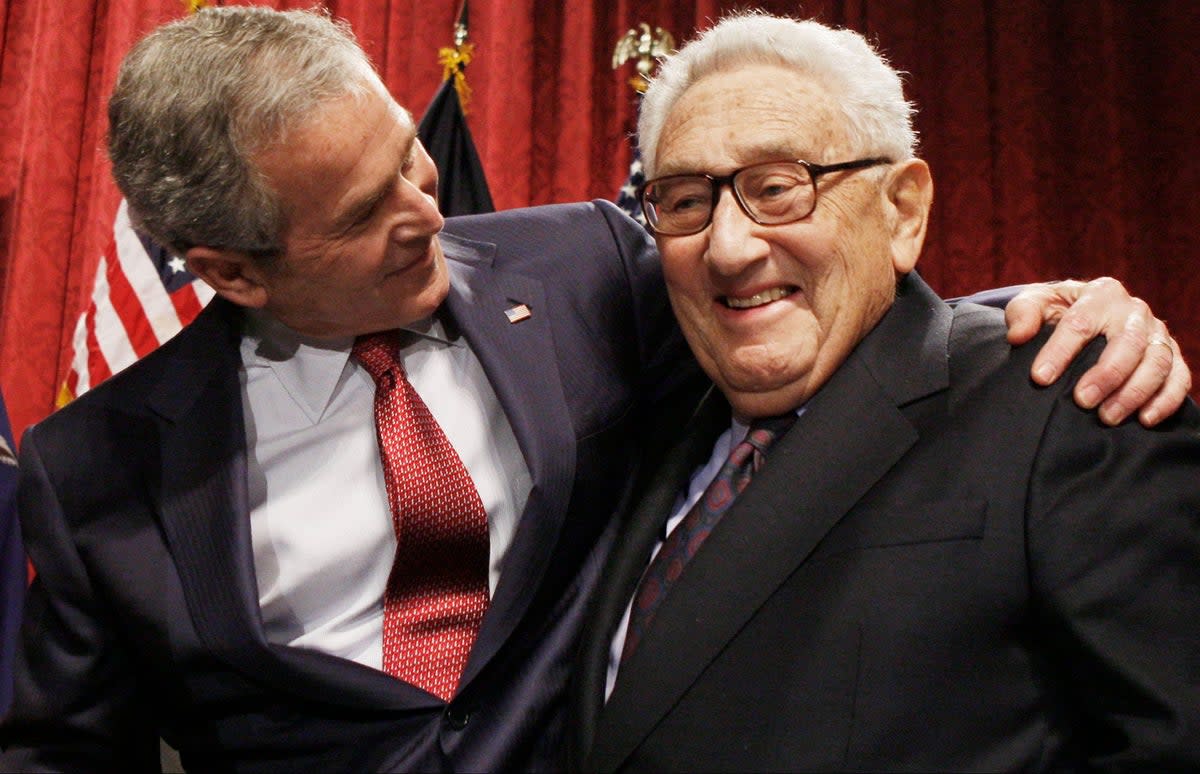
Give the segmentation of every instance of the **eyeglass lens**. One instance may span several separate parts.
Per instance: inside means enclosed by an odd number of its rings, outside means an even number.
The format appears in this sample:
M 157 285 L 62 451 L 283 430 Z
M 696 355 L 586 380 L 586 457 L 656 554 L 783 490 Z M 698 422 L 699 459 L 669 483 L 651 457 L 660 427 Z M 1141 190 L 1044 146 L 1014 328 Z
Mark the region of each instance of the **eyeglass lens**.
M 754 219 L 763 224 L 780 223 L 799 219 L 810 213 L 813 203 L 813 185 L 808 170 L 800 164 L 791 162 L 777 162 L 744 168 L 731 176 L 740 203 Z M 721 186 L 731 181 L 730 177 L 717 178 L 701 175 L 683 175 L 664 178 L 649 185 L 643 197 L 651 224 L 662 233 L 682 233 L 699 231 L 707 225 Z

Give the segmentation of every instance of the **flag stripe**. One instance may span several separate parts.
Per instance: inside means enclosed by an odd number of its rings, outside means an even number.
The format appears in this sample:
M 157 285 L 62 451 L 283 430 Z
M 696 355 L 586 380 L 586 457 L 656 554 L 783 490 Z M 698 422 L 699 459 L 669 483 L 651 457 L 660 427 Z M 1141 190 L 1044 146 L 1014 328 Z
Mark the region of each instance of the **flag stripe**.
M 215 294 L 206 283 L 195 281 L 170 294 L 169 298 L 173 304 L 179 320 L 189 320 L 194 319 L 208 302 Z
M 95 302 L 95 312 L 92 332 L 98 352 L 102 358 L 109 372 L 99 379 L 93 379 L 93 386 L 107 376 L 117 372 L 137 359 L 137 355 L 128 336 L 120 313 L 114 305 L 107 279 L 107 270 L 104 277 L 102 290 L 100 275 L 98 271 L 97 284 L 98 293 Z M 93 377 L 97 376 L 97 371 L 93 369 Z M 125 301 L 118 296 L 118 301 Z
M 169 295 L 169 299 L 172 303 L 178 319 L 192 319 L 198 314 L 202 307 L 198 298 L 191 285 L 188 285 Z
M 128 217 L 127 204 L 123 201 L 119 207 L 114 227 L 114 241 L 121 269 L 136 294 L 136 299 L 140 304 L 131 301 L 131 306 L 137 309 L 153 330 L 145 333 L 139 330 L 137 336 L 131 335 L 140 357 L 152 350 L 160 343 L 172 337 L 181 329 L 180 320 L 164 286 L 163 276 L 148 256 L 144 245 L 134 230 Z
M 97 313 L 96 306 L 92 305 L 88 310 L 87 327 L 87 367 L 84 373 L 86 377 L 83 389 L 87 389 L 111 375 L 111 370 L 99 345 L 95 328 L 97 320 Z
M 88 318 L 91 307 L 89 303 L 89 309 L 78 320 L 73 334 L 71 362 L 65 385 L 65 391 L 60 391 L 57 405 L 60 407 L 80 393 L 88 389 L 87 378 L 87 366 L 89 349 L 88 344 Z
M 112 237 L 105 253 L 101 255 L 87 309 L 81 314 L 74 331 L 69 369 L 60 389 L 59 405 L 76 397 L 147 354 L 177 333 L 196 316 L 214 295 L 210 288 L 184 271 L 181 260 L 152 245 L 148 248 L 133 228 L 128 216 L 127 206 L 123 200 L 114 218 Z M 178 287 L 172 294 L 167 287 Z
M 107 331 L 108 335 L 100 336 L 101 345 L 116 351 L 132 351 L 134 360 L 142 357 L 154 349 L 158 341 L 140 301 L 146 300 L 135 291 L 121 262 L 113 259 L 111 252 L 107 256 L 107 279 L 109 284 L 108 305 L 99 308 L 111 309 L 120 321 L 121 330 L 112 329 Z M 126 364 L 109 358 L 116 371 Z M 98 335 L 107 329 L 102 328 L 97 331 Z

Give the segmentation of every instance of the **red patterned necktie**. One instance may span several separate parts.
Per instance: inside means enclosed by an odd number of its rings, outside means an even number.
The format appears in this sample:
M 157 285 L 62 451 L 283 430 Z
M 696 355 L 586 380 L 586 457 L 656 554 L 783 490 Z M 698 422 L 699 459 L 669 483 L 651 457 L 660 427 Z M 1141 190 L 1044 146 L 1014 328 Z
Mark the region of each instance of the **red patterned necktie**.
M 398 337 L 394 331 L 359 337 L 352 352 L 376 383 L 374 412 L 385 483 L 398 545 L 384 598 L 383 671 L 448 701 L 454 694 L 489 602 L 488 585 L 489 546 L 487 517 L 478 493 L 457 453 L 409 381 L 397 357 Z
M 643 574 L 633 598 L 630 617 L 621 657 L 623 662 L 635 650 L 670 587 L 681 574 L 685 565 L 695 554 L 737 496 L 741 494 L 764 462 L 767 448 L 796 421 L 796 413 L 756 420 L 751 426 L 745 439 L 737 445 L 701 497 L 671 532 Z

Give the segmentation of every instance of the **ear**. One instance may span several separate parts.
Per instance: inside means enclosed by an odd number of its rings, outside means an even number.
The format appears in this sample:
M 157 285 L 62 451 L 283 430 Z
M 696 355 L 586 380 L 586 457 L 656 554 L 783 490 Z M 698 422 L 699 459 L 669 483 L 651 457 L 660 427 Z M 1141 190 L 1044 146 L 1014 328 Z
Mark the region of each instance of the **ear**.
M 269 298 L 262 269 L 251 256 L 244 253 L 199 246 L 188 249 L 185 256 L 187 268 L 213 288 L 218 294 L 237 305 L 254 308 L 262 308 Z
M 898 275 L 910 273 L 917 263 L 923 244 L 933 197 L 933 183 L 928 165 L 920 159 L 910 159 L 896 165 L 886 189 L 890 213 L 892 258 L 894 269 Z

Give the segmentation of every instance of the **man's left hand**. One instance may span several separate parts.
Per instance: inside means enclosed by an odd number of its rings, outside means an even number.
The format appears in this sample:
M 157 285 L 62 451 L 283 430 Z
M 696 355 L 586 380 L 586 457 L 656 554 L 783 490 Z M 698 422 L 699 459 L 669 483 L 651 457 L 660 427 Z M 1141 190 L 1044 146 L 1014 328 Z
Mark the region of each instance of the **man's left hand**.
M 1056 328 L 1033 362 L 1032 377 L 1037 384 L 1047 385 L 1055 381 L 1071 361 L 1091 339 L 1102 333 L 1108 342 L 1097 363 L 1080 378 L 1074 389 L 1075 401 L 1086 410 L 1099 406 L 1099 416 L 1104 423 L 1116 426 L 1136 410 L 1141 423 L 1149 428 L 1172 414 L 1182 404 L 1192 386 L 1191 373 L 1165 323 L 1154 316 L 1145 301 L 1131 296 L 1121 283 L 1111 278 L 1099 278 L 1086 283 L 1074 280 L 1032 285 L 1020 292 L 1006 307 L 1009 342 L 1015 345 L 1029 341 L 1045 323 L 1057 323 Z

